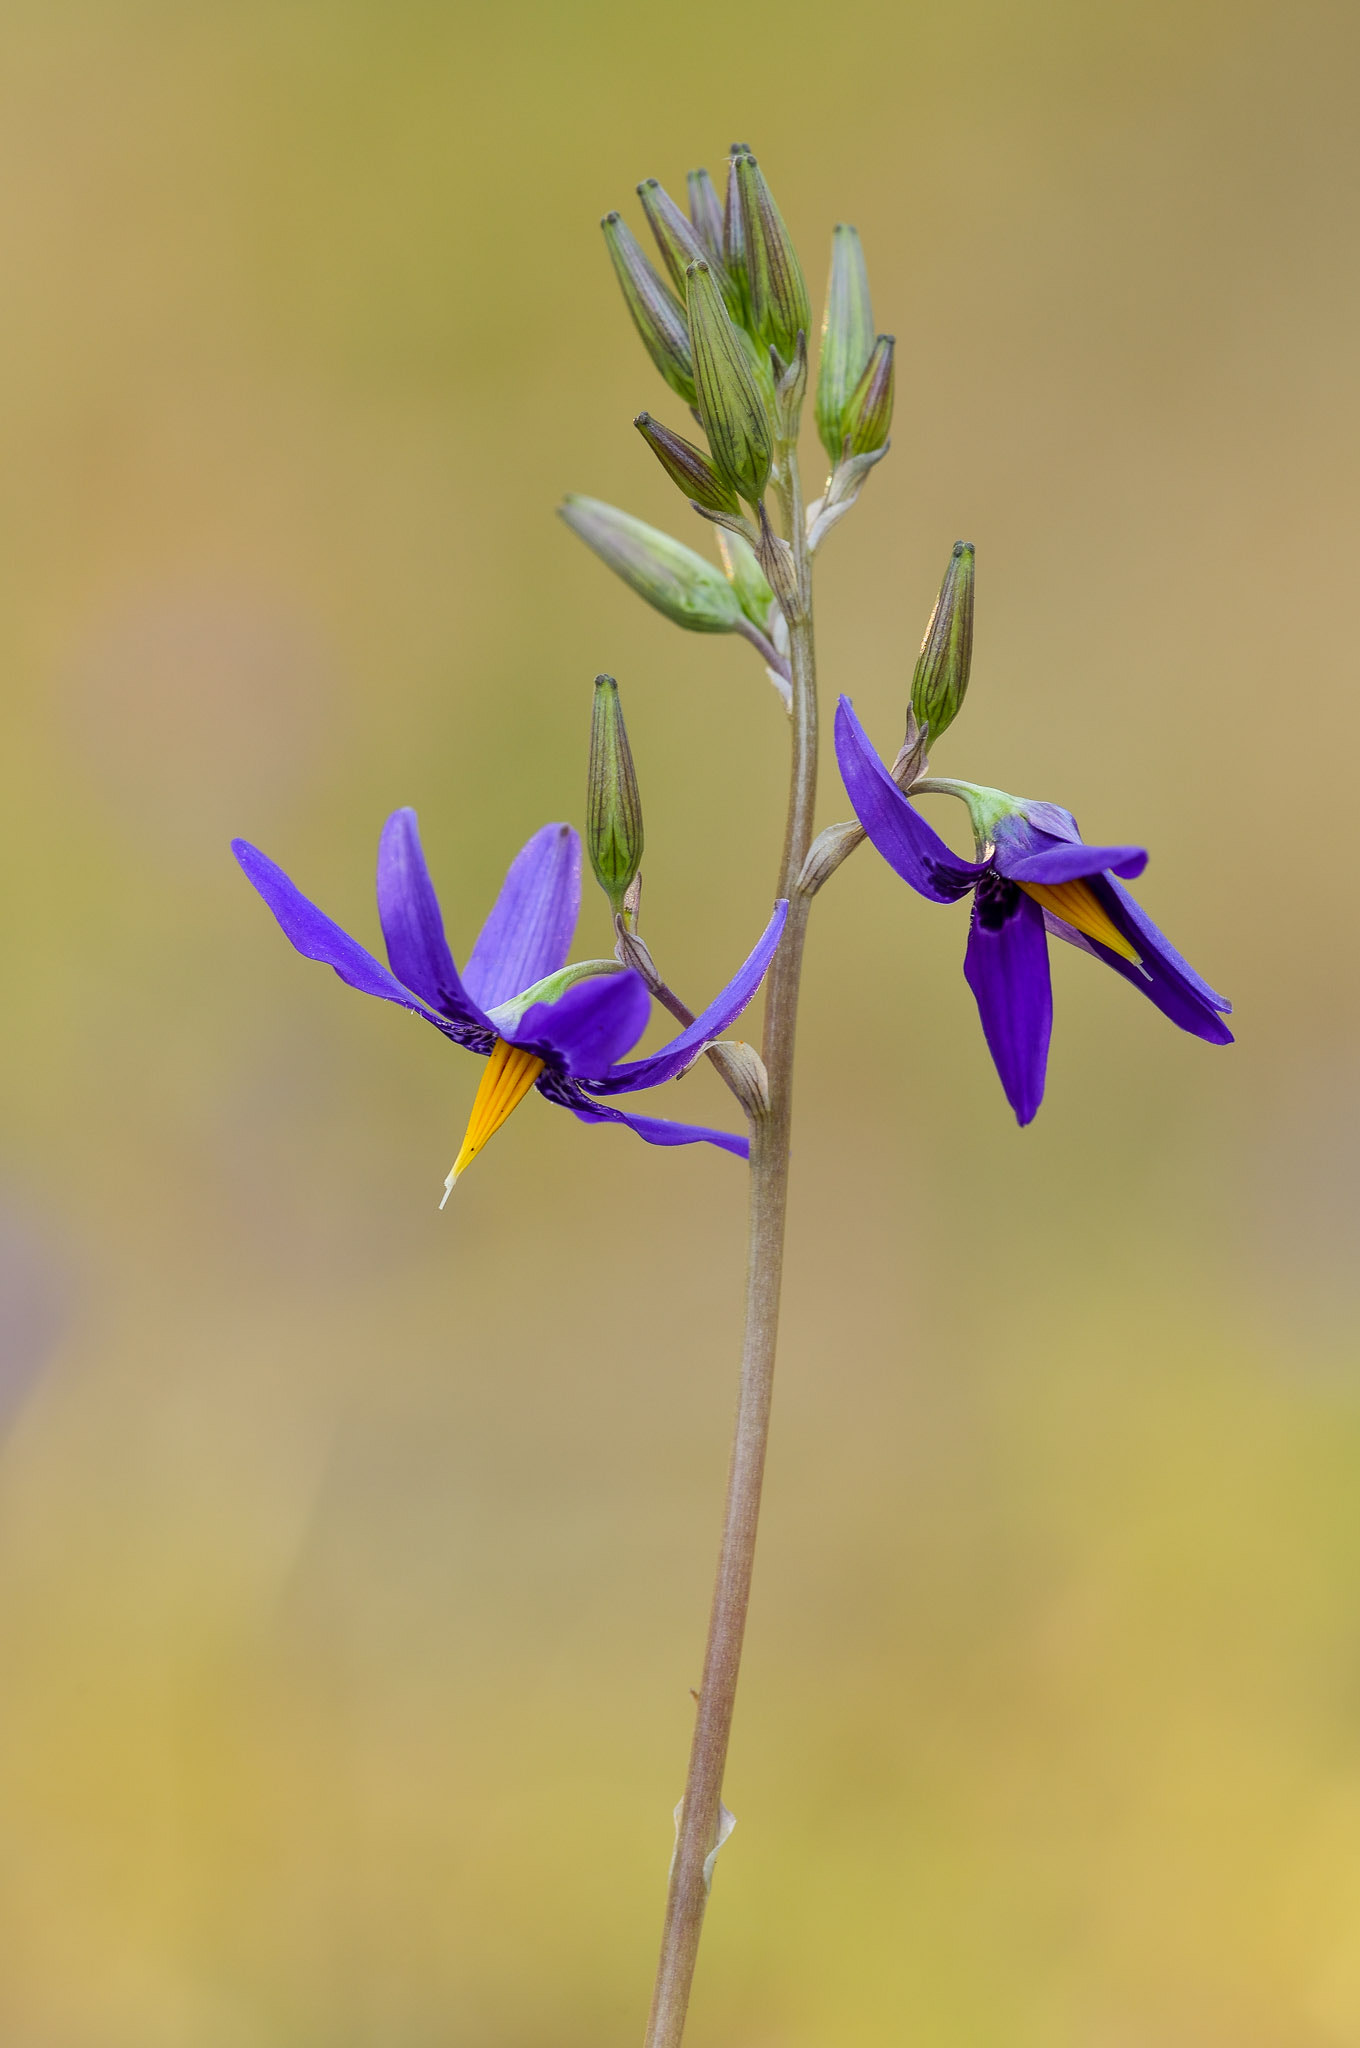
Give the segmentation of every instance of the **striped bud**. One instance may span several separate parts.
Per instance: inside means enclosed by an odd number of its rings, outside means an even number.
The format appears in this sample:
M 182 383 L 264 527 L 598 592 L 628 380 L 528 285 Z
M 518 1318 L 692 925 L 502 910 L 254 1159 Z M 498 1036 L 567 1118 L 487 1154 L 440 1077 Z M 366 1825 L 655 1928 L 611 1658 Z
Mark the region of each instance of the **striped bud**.
M 737 159 L 742 150 L 742 145 L 734 145 L 733 153 L 729 159 L 724 214 L 723 253 L 724 267 L 739 292 L 742 302 L 742 323 L 749 328 L 751 322 L 751 305 L 747 242 L 737 175 Z
M 637 188 L 644 212 L 659 247 L 672 280 L 682 300 L 686 293 L 686 275 L 690 262 L 708 262 L 730 316 L 735 320 L 740 318 L 742 305 L 741 294 L 732 283 L 720 261 L 714 260 L 690 221 L 680 210 L 657 180 L 653 178 L 643 181 Z
M 617 212 L 610 212 L 601 223 L 613 264 L 636 329 L 655 365 L 671 389 L 689 405 L 696 403 L 691 346 L 683 307 L 666 286 Z
M 843 450 L 846 406 L 873 350 L 874 332 L 868 277 L 860 239 L 854 227 L 838 223 L 833 233 L 831 272 L 822 331 L 816 404 L 817 428 L 823 445 L 833 464 L 840 460 Z
M 667 473 L 690 502 L 709 510 L 739 517 L 741 508 L 737 494 L 716 472 L 701 450 L 645 412 L 635 417 L 634 424 Z
M 867 364 L 846 405 L 844 416 L 846 451 L 851 457 L 875 452 L 886 445 L 892 420 L 895 382 L 894 357 L 895 337 L 881 334 L 876 340 Z
M 806 336 L 811 326 L 811 309 L 806 285 L 797 253 L 754 155 L 738 155 L 733 165 L 743 229 L 751 317 L 754 331 L 763 342 L 773 345 L 786 365 L 793 360 L 800 331 Z
M 913 677 L 911 705 L 918 724 L 928 728 L 928 740 L 932 747 L 960 711 L 968 684 L 972 652 L 974 596 L 974 549 L 972 543 L 956 542 L 925 635 Z
M 717 472 L 754 507 L 761 501 L 770 475 L 773 453 L 773 434 L 769 406 L 755 378 L 748 353 L 728 314 L 707 262 L 691 263 L 687 273 L 689 323 L 698 409 Z
M 564 522 L 635 592 L 673 622 L 689 630 L 714 633 L 742 630 L 745 617 L 735 592 L 721 571 L 672 537 L 606 503 L 578 495 L 570 495 L 559 509 Z
M 640 868 L 644 847 L 642 810 L 633 760 L 614 678 L 603 673 L 596 677 L 592 717 L 586 811 L 586 841 L 592 868 L 616 915 L 623 914 L 624 900 Z
M 710 260 L 722 263 L 724 225 L 722 203 L 707 169 L 700 168 L 687 173 L 687 189 L 690 220 Z

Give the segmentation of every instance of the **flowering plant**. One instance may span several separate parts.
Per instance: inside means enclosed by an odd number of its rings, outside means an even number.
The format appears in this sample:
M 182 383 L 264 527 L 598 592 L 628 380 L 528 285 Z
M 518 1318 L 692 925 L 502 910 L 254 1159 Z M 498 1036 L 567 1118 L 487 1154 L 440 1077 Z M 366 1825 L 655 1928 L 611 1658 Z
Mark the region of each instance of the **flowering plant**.
M 596 678 L 585 811 L 586 850 L 613 917 L 614 958 L 569 961 L 580 894 L 580 839 L 568 824 L 545 825 L 517 855 L 463 970 L 454 963 L 411 811 L 394 811 L 380 837 L 377 895 L 388 967 L 339 929 L 264 854 L 238 840 L 236 857 L 292 944 L 358 990 L 403 1005 L 487 1063 L 444 1194 L 532 1089 L 587 1123 L 618 1122 L 656 1146 L 706 1142 L 750 1161 L 748 1283 L 736 1426 L 705 1662 L 671 1871 L 647 2048 L 679 2048 L 715 1856 L 733 1825 L 721 1796 L 746 1621 L 771 1405 L 789 1173 L 794 1043 L 804 942 L 812 903 L 837 869 L 866 839 L 915 892 L 942 906 L 972 896 L 964 971 L 1005 1096 L 1023 1126 L 1043 1101 L 1052 1012 L 1047 940 L 1056 936 L 1111 966 L 1181 1029 L 1212 1044 L 1228 1043 L 1227 1003 L 1178 955 L 1124 886 L 1147 866 L 1141 846 L 1085 844 L 1067 809 L 929 772 L 929 758 L 963 708 L 972 662 L 975 560 L 971 544 L 954 545 L 914 670 L 901 747 L 881 760 L 844 694 L 835 715 L 835 753 L 854 818 L 814 834 L 819 716 L 813 612 L 813 561 L 888 453 L 896 368 L 893 336 L 875 333 L 865 256 L 852 226 L 834 229 L 813 411 L 830 469 L 819 497 L 805 502 L 797 449 L 809 377 L 811 305 L 799 257 L 753 152 L 734 145 L 721 196 L 706 170 L 689 174 L 686 212 L 651 178 L 637 188 L 660 268 L 614 211 L 601 224 L 627 309 L 657 371 L 700 428 L 703 446 L 644 411 L 634 421 L 643 440 L 716 539 L 721 564 L 600 500 L 573 494 L 560 508 L 565 522 L 632 590 L 687 631 L 740 634 L 755 649 L 786 711 L 791 743 L 788 809 L 767 926 L 741 968 L 697 1016 L 666 983 L 640 930 L 643 818 L 637 778 L 613 678 Z M 628 1113 L 609 1099 L 669 1083 L 706 1054 L 745 1115 L 744 1133 Z M 976 858 L 955 854 L 919 811 L 918 799 L 950 794 L 968 807 Z M 630 1060 L 656 1000 L 681 1028 L 661 1050 Z M 760 1049 L 722 1037 L 765 983 Z

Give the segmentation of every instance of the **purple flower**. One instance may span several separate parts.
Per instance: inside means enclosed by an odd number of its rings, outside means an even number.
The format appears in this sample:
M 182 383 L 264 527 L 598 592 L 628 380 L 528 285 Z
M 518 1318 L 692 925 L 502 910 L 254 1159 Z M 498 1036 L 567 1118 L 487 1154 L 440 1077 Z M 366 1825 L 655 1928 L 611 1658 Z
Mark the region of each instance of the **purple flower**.
M 1136 846 L 1085 846 L 1070 813 L 1050 803 L 1028 801 L 972 784 L 932 779 L 915 787 L 957 795 L 968 804 L 981 859 L 972 863 L 953 853 L 910 803 L 872 747 L 847 698 L 842 697 L 836 714 L 835 749 L 846 789 L 863 830 L 896 873 L 931 900 L 950 903 L 972 890 L 973 907 L 964 972 L 978 1005 L 983 1032 L 1008 1099 L 1021 1125 L 1031 1122 L 1042 1100 L 1052 1019 L 1052 1002 L 1047 940 L 1050 933 L 1089 953 L 1120 973 L 1181 1028 L 1213 1044 L 1233 1042 L 1221 1016 L 1232 1008 L 1175 951 L 1117 880 L 1142 874 L 1148 854 Z
M 389 817 L 379 842 L 377 902 L 391 972 L 310 902 L 278 866 L 244 840 L 233 841 L 234 856 L 296 950 L 329 966 L 350 986 L 417 1012 L 455 1043 L 488 1059 L 461 1151 L 446 1184 L 446 1190 L 532 1088 L 587 1123 L 623 1123 L 649 1143 L 674 1146 L 704 1140 L 745 1158 L 748 1140 L 724 1131 L 625 1113 L 594 1099 L 656 1086 L 683 1073 L 744 1009 L 757 990 L 782 933 L 788 905 L 781 900 L 754 951 L 707 1010 L 660 1051 L 632 1062 L 623 1060 L 648 1025 L 651 998 L 639 974 L 602 959 L 567 965 L 580 899 L 580 845 L 577 833 L 565 824 L 544 825 L 517 855 L 460 976 L 446 940 L 439 904 L 424 860 L 414 811 L 402 808 Z

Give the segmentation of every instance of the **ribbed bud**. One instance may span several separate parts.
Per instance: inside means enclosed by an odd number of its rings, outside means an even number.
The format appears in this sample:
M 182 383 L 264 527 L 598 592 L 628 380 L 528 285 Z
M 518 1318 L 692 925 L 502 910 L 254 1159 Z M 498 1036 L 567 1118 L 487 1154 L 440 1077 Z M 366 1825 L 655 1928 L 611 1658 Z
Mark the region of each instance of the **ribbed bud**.
M 723 255 L 724 267 L 742 297 L 742 323 L 749 328 L 751 319 L 751 301 L 746 232 L 737 177 L 737 159 L 744 151 L 742 145 L 735 145 L 729 160 L 724 212 Z
M 643 817 L 634 766 L 614 677 L 603 674 L 596 677 L 591 729 L 586 812 L 586 843 L 593 870 L 616 915 L 623 912 L 624 900 L 640 868 L 644 846 Z
M 810 332 L 811 309 L 806 285 L 797 253 L 754 155 L 738 155 L 733 165 L 742 220 L 752 325 L 760 340 L 773 345 L 786 365 L 794 358 L 798 334 Z
M 893 413 L 895 382 L 894 354 L 895 338 L 890 335 L 879 335 L 863 372 L 846 405 L 844 419 L 847 455 L 853 456 L 872 453 L 884 447 L 888 438 Z
M 613 264 L 640 338 L 667 385 L 689 405 L 695 404 L 695 387 L 689 334 L 684 309 L 651 265 L 637 241 L 617 212 L 610 212 L 601 222 Z
M 667 473 L 689 500 L 709 510 L 739 516 L 742 509 L 737 494 L 715 471 L 707 457 L 693 444 L 644 412 L 635 418 L 634 424 Z
M 974 599 L 974 549 L 972 543 L 956 542 L 925 636 L 913 676 L 911 707 L 918 724 L 928 728 L 928 743 L 932 747 L 960 711 L 968 684 L 972 652 Z
M 564 520 L 608 566 L 638 594 L 676 624 L 697 632 L 727 632 L 742 629 L 745 616 L 735 592 L 719 569 L 670 536 L 604 502 L 572 494 L 559 509 Z
M 710 260 L 723 261 L 724 224 L 722 202 L 707 169 L 700 168 L 687 173 L 687 191 L 691 223 Z
M 730 315 L 735 321 L 741 317 L 742 302 L 740 293 L 730 280 L 720 260 L 714 260 L 690 221 L 655 178 L 643 181 L 637 188 L 639 198 L 672 280 L 683 301 L 686 293 L 686 275 L 690 262 L 707 262 Z
M 754 375 L 748 353 L 730 319 L 713 276 L 706 262 L 691 263 L 687 273 L 689 323 L 698 409 L 717 472 L 753 506 L 760 503 L 770 476 L 773 452 L 773 432 L 769 408 Z
M 873 349 L 874 329 L 867 271 L 858 233 L 853 226 L 838 223 L 833 233 L 831 272 L 822 331 L 816 404 L 818 434 L 833 464 L 840 460 L 843 448 L 846 406 Z

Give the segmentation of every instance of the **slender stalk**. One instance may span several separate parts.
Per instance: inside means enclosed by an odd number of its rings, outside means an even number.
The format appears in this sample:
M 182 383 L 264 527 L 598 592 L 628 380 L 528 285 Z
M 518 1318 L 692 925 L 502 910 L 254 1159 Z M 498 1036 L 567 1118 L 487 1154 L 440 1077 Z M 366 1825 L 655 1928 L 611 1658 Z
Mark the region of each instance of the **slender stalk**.
M 768 1076 L 769 1110 L 752 1118 L 746 1318 L 736 1420 L 722 1536 L 703 1673 L 645 2048 L 680 2048 L 707 1899 L 704 1865 L 718 1838 L 721 1794 L 748 1609 L 771 1408 L 786 1219 L 795 1034 L 809 898 L 795 887 L 811 842 L 817 771 L 817 702 L 810 574 L 800 480 L 793 446 L 780 450 L 783 507 L 793 552 L 799 601 L 790 629 L 792 751 L 789 802 L 777 893 L 790 901 L 787 923 L 767 981 L 762 1052 Z

